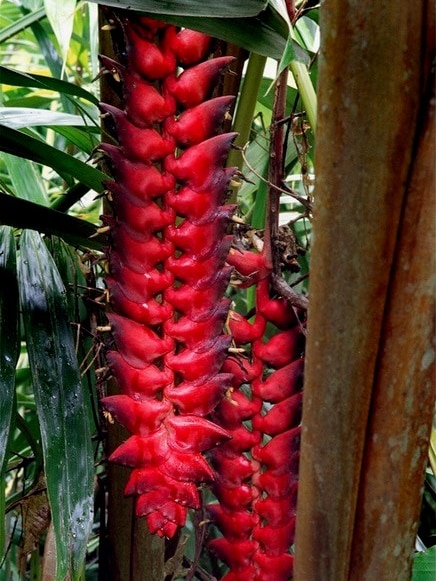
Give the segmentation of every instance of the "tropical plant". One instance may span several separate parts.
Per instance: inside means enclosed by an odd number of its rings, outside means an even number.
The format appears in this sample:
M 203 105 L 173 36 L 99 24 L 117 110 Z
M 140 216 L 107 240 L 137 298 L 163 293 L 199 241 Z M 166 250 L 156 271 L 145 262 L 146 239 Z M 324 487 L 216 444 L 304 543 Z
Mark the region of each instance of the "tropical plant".
M 431 141 L 431 41 L 420 36 L 433 17 L 421 6 L 374 15 L 365 4 L 344 14 L 344 2 L 337 0 L 320 11 L 325 57 L 318 76 L 319 8 L 315 3 L 248 0 L 216 3 L 142 0 L 93 3 L 3 0 L 0 18 L 1 83 L 0 240 L 0 469 L 6 492 L 0 495 L 1 580 L 12 579 L 250 579 L 290 580 L 293 568 L 304 365 L 305 370 L 301 483 L 299 484 L 295 579 L 372 579 L 377 572 L 402 580 L 410 577 L 412 546 L 418 531 L 422 549 L 434 544 L 435 456 L 431 453 L 423 498 L 420 493 L 432 413 L 430 340 L 430 212 L 424 212 L 434 170 L 428 164 Z M 395 112 L 367 126 L 355 125 L 363 110 L 389 102 Z M 389 32 L 398 25 L 397 43 L 415 40 L 407 65 L 413 73 L 404 79 L 400 52 Z M 413 580 L 427 579 L 432 550 L 416 555 Z M 394 177 L 386 154 L 400 141 L 403 148 Z M 354 84 L 349 82 L 359 66 L 358 39 L 368 64 Z M 376 522 L 392 526 L 370 543 L 375 514 Z M 418 308 L 403 320 L 397 306 L 406 300 Z M 374 252 L 384 253 L 386 263 L 373 268 Z M 342 72 L 339 97 L 330 84 Z M 315 199 L 315 240 L 312 252 L 312 218 Z M 422 238 L 417 249 L 413 232 L 417 224 Z M 368 501 L 369 489 L 379 490 L 379 499 Z M 314 89 L 319 76 L 319 116 Z M 397 420 L 385 421 L 390 406 Z M 421 526 L 415 529 L 422 497 Z M 407 352 L 399 369 L 397 354 Z M 307 318 L 310 264 L 310 310 Z M 396 474 L 398 486 L 386 482 Z

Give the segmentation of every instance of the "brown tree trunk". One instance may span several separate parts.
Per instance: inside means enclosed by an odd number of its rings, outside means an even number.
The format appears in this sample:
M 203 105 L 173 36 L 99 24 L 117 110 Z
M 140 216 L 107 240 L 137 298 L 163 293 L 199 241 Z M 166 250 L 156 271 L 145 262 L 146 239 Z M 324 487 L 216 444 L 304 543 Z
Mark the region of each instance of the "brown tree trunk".
M 430 322 L 432 293 L 429 272 L 431 268 L 432 213 L 428 205 L 434 177 L 425 160 L 433 143 L 427 126 L 415 163 L 413 159 L 422 125 L 418 121 L 426 56 L 423 52 L 426 2 L 409 3 L 327 0 L 321 8 L 322 48 L 319 76 L 319 109 L 316 158 L 316 206 L 312 260 L 301 465 L 296 544 L 296 581 L 399 579 L 408 579 L 419 508 L 420 493 L 431 422 L 432 395 L 430 384 L 434 353 L 429 348 L 433 328 Z

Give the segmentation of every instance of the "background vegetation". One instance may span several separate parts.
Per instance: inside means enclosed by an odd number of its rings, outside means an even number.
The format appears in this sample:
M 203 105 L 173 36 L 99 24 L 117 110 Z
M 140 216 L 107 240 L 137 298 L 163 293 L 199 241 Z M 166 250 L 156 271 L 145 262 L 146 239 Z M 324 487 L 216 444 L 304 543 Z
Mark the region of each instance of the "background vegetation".
M 104 388 L 104 347 L 98 329 L 104 323 L 103 238 L 99 232 L 104 174 L 93 161 L 93 151 L 101 139 L 98 105 L 100 94 L 98 75 L 99 18 L 97 4 L 64 0 L 60 3 L 47 0 L 3 0 L 0 4 L 1 105 L 0 210 L 0 468 L 3 487 L 0 496 L 0 546 L 1 554 L 0 581 L 24 579 L 63 579 L 73 570 L 72 579 L 107 579 L 105 552 L 108 478 L 104 449 L 107 428 L 98 411 L 98 398 Z M 247 179 L 237 193 L 242 215 L 256 230 L 264 228 L 268 169 L 268 146 L 273 104 L 272 82 L 280 69 L 289 66 L 291 71 L 287 98 L 286 183 L 290 193 L 281 197 L 281 224 L 292 223 L 301 249 L 299 275 L 289 274 L 288 281 L 297 291 L 308 294 L 308 276 L 311 253 L 311 205 L 313 201 L 316 110 L 315 88 L 318 82 L 319 6 L 309 2 L 297 2 L 298 18 L 290 34 L 284 2 L 272 1 L 259 18 L 263 2 L 245 0 L 240 2 L 194 3 L 196 17 L 182 15 L 186 3 L 168 2 L 167 21 L 198 28 L 244 48 L 241 60 L 248 62 L 239 89 L 240 106 L 233 121 L 240 134 L 245 158 L 238 160 Z M 435 558 L 436 444 L 433 430 L 413 576 L 414 581 L 430 579 Z M 194 558 L 193 524 L 189 524 L 184 552 L 187 559 Z M 201 563 L 205 575 L 215 573 L 217 565 L 204 557 Z M 129 6 L 160 9 L 160 2 L 135 2 Z M 249 305 L 253 298 L 248 291 L 239 299 Z M 181 562 L 184 558 L 172 546 L 172 552 Z M 332 262 L 342 262 L 340 249 Z M 388 496 L 392 483 L 384 481 Z M 359 164 L 371 163 L 362 157 Z

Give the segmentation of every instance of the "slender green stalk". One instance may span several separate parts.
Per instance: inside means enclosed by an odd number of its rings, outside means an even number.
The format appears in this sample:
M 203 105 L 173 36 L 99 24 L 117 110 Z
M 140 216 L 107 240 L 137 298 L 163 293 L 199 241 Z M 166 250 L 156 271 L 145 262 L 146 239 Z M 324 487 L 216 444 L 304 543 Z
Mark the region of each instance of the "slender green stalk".
M 243 83 L 241 89 L 233 125 L 233 130 L 239 133 L 238 137 L 235 144 L 243 147 L 249 139 L 252 121 L 256 105 L 260 84 L 263 77 L 263 73 L 266 61 L 266 57 L 255 53 L 251 53 Z M 228 160 L 228 167 L 238 166 L 241 170 L 243 161 L 241 152 L 237 150 L 232 150 L 229 155 Z
M 317 111 L 317 97 L 313 85 L 311 81 L 309 72 L 306 66 L 302 63 L 296 60 L 292 60 L 289 65 L 291 71 L 297 85 L 300 96 L 313 133 L 316 133 Z

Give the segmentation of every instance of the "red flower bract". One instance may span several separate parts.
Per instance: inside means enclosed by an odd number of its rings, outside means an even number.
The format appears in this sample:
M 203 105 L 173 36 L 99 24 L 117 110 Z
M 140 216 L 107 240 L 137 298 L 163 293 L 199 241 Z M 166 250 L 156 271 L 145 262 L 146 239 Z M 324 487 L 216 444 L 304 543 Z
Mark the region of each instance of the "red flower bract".
M 132 435 L 112 453 L 110 459 L 133 468 L 125 493 L 137 496 L 136 513 L 146 518 L 151 532 L 170 537 L 183 525 L 189 508 L 200 508 L 197 484 L 213 481 L 214 472 L 202 454 L 230 438 L 227 431 L 204 417 L 212 412 L 227 390 L 233 376 L 220 372 L 231 338 L 223 332 L 230 302 L 222 297 L 230 277 L 230 267 L 225 264 L 232 237 L 225 233 L 235 208 L 222 205 L 233 171 L 223 167 L 235 134 L 218 134 L 234 97 L 209 98 L 221 73 L 233 60 L 227 57 L 207 59 L 210 39 L 206 36 L 140 17 L 133 19 L 119 12 L 119 21 L 124 31 L 126 50 L 122 65 L 103 56 L 102 63 L 105 68 L 116 72 L 122 83 L 123 109 L 103 104 L 101 108 L 115 131 L 118 145 L 102 144 L 100 149 L 107 157 L 115 180 L 106 184 L 113 204 L 114 216 L 103 219 L 110 228 L 108 252 L 109 272 L 107 279 L 112 311 L 108 316 L 116 348 L 109 351 L 108 361 L 122 394 L 101 399 L 108 414 L 125 426 Z M 186 68 L 180 75 L 177 67 Z

